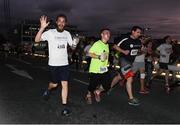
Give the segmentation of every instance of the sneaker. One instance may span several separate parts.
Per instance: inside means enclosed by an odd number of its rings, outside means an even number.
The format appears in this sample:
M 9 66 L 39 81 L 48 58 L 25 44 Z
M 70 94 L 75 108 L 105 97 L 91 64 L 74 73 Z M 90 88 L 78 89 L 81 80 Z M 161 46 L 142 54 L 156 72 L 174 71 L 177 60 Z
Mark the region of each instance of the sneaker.
M 62 110 L 61 115 L 64 116 L 69 116 L 71 113 L 72 112 L 68 109 L 66 108 Z
M 99 102 L 101 101 L 100 93 L 101 95 L 100 91 L 99 94 L 96 90 L 94 91 L 95 99 L 98 103 Z
M 128 102 L 129 105 L 137 106 L 140 105 L 139 100 L 135 98 L 131 99 L 129 99 Z
M 92 99 L 91 95 L 87 94 L 89 95 L 86 95 L 85 99 L 87 104 L 92 104 Z
M 45 90 L 43 94 L 44 101 L 45 99 L 46 101 L 49 100 L 50 96 L 50 91 L 49 90 Z
M 149 91 L 145 89 L 146 90 L 140 90 L 139 93 L 145 95 L 145 94 L 149 94 Z

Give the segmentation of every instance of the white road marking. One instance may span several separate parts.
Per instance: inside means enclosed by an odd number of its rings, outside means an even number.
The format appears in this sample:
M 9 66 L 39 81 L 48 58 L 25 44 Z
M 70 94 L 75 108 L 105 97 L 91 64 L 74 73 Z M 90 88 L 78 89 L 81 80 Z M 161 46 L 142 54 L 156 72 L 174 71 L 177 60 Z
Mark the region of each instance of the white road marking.
M 28 62 L 21 59 L 16 58 L 12 58 L 15 60 L 26 64 L 30 65 L 32 64 Z
M 28 74 L 29 73 L 23 70 L 20 70 L 16 68 L 12 65 L 8 64 L 5 65 L 13 70 L 14 71 L 10 71 L 20 76 L 33 80 L 33 78 Z
M 73 80 L 81 83 L 85 85 L 89 85 L 89 83 L 82 81 L 78 79 L 74 78 Z

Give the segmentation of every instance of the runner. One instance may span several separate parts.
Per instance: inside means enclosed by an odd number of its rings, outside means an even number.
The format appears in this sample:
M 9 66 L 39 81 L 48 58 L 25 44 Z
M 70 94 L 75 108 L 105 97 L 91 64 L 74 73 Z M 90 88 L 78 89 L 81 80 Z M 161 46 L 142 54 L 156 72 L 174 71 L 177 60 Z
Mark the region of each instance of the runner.
M 159 74 L 163 72 L 164 70 L 165 74 L 165 87 L 166 93 L 170 94 L 169 93 L 170 91 L 169 82 L 169 78 L 168 80 L 169 74 L 168 65 L 170 62 L 170 56 L 173 52 L 171 42 L 172 41 L 170 36 L 165 36 L 164 39 L 165 43 L 162 44 L 157 48 L 156 53 L 160 56 L 159 65 L 160 70 L 159 70 L 157 74 Z
M 35 42 L 45 41 L 46 40 L 48 41 L 49 53 L 49 62 L 48 62 L 50 74 L 51 79 L 49 83 L 48 88 L 44 93 L 43 95 L 45 99 L 48 99 L 51 91 L 52 89 L 57 87 L 59 83 L 61 83 L 62 89 L 61 93 L 61 97 L 62 101 L 59 102 L 61 102 L 63 106 L 62 115 L 66 116 L 70 116 L 69 115 L 71 112 L 67 106 L 68 91 L 68 87 L 69 69 L 68 57 L 67 48 L 68 44 L 73 47 L 75 47 L 77 44 L 79 40 L 78 38 L 73 40 L 72 39 L 71 35 L 68 31 L 64 30 L 64 28 L 67 22 L 67 19 L 65 15 L 61 14 L 57 16 L 56 21 L 56 29 L 51 29 L 47 31 L 45 31 L 45 29 L 49 24 L 49 22 L 47 22 L 47 17 L 45 16 L 41 16 L 40 21 L 41 26 L 35 38 Z
M 120 53 L 121 54 L 119 60 L 122 74 L 123 74 L 125 79 L 127 80 L 126 84 L 126 88 L 128 95 L 129 99 L 128 100 L 128 104 L 133 105 L 135 106 L 140 104 L 138 99 L 133 96 L 132 90 L 132 86 L 133 78 L 134 74 L 132 70 L 132 64 L 141 47 L 141 43 L 139 39 L 137 38 L 139 38 L 141 34 L 142 28 L 138 26 L 134 26 L 131 30 L 131 34 L 127 37 L 121 40 L 122 41 L 117 41 L 115 45 L 114 44 L 114 49 Z
M 98 95 L 95 92 L 96 88 L 100 86 L 100 84 L 106 85 L 110 83 L 108 76 L 109 75 L 108 70 L 108 61 L 109 51 L 109 47 L 108 43 L 107 43 L 110 38 L 110 30 L 108 29 L 102 29 L 100 33 L 101 37 L 101 40 L 99 40 L 93 44 L 89 51 L 89 55 L 92 59 L 91 60 L 89 71 L 90 75 L 90 83 L 88 87 L 88 91 L 86 96 L 86 100 L 88 104 L 92 104 L 92 94 Z M 97 99 L 98 102 L 99 100 L 99 98 L 95 98 Z M 107 89 L 106 86 L 105 88 Z
M 135 59 L 133 65 L 133 71 L 135 74 L 138 70 L 140 73 L 140 89 L 139 93 L 142 94 L 147 94 L 150 92 L 146 89 L 145 84 L 145 56 L 147 52 L 147 49 L 145 45 L 144 46 L 145 42 L 145 37 L 143 36 L 140 37 L 142 47 L 141 49 L 141 53 L 135 57 Z

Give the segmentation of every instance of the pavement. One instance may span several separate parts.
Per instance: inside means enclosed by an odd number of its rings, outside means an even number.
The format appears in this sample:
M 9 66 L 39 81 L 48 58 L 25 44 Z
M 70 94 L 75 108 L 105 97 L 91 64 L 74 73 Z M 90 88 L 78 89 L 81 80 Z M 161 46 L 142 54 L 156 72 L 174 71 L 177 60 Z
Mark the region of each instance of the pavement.
M 94 101 L 92 105 L 87 105 L 84 99 L 87 90 L 87 86 L 89 83 L 88 77 L 88 73 L 80 71 L 76 71 L 74 65 L 71 65 L 70 71 L 69 90 L 69 98 L 68 98 L 70 109 L 71 107 L 72 112 L 71 116 L 67 117 L 61 116 L 61 112 L 62 108 L 60 104 L 60 95 L 59 97 L 60 89 L 58 88 L 53 91 L 50 100 L 44 101 L 42 97 L 42 93 L 47 86 L 48 80 L 49 79 L 47 65 L 47 59 L 28 56 L 25 56 L 20 59 L 14 56 L 10 56 L 7 60 L 0 58 L 0 124 L 69 124 L 124 124 L 122 123 L 131 124 L 161 124 L 166 123 L 164 124 L 180 123 L 180 87 L 176 86 L 170 94 L 166 94 L 164 88 L 163 89 L 164 81 L 162 80 L 154 80 L 149 95 L 142 95 L 138 93 L 139 88 L 139 84 L 138 79 L 135 80 L 133 86 L 135 96 L 140 99 L 141 104 L 138 106 L 132 106 L 128 105 L 127 100 L 127 95 L 124 87 L 119 86 L 115 87 L 109 95 L 105 94 L 102 97 L 102 101 L 98 103 Z

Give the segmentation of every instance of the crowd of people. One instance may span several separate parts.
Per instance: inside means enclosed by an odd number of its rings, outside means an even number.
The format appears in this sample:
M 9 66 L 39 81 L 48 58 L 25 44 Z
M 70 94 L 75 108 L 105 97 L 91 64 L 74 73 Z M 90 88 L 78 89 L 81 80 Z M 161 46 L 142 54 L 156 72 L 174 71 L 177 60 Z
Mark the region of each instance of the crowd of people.
M 72 37 L 70 33 L 64 29 L 67 21 L 67 17 L 63 14 L 57 16 L 56 21 L 56 29 L 51 29 L 45 32 L 45 28 L 49 25 L 49 23 L 46 16 L 41 16 L 40 21 L 40 28 L 35 38 L 35 42 L 45 41 L 44 40 L 48 41 L 49 55 L 49 62 L 48 62 L 51 79 L 50 80 L 47 89 L 44 91 L 43 96 L 45 99 L 49 99 L 51 91 L 59 85 L 62 89 L 61 94 L 61 102 L 63 107 L 62 114 L 63 115 L 68 117 L 71 112 L 68 107 L 68 91 L 69 65 L 72 63 L 76 63 L 76 67 L 77 69 L 82 66 L 82 58 L 85 54 L 85 59 L 87 63 L 87 67 L 85 69 L 89 74 L 89 84 L 87 89 L 87 93 L 85 97 L 87 104 L 92 104 L 93 96 L 97 102 L 101 101 L 101 97 L 102 93 L 110 92 L 115 85 L 120 83 L 121 86 L 125 85 L 128 97 L 128 104 L 136 106 L 140 104 L 138 98 L 134 97 L 132 85 L 134 80 L 135 75 L 139 72 L 139 78 L 140 88 L 139 93 L 144 95 L 149 94 L 149 90 L 151 87 L 152 79 L 155 77 L 152 73 L 154 67 L 155 61 L 159 60 L 159 68 L 158 73 L 163 71 L 166 73 L 165 78 L 165 82 L 164 86 L 166 91 L 164 92 L 168 93 L 170 92 L 169 77 L 169 73 L 168 66 L 170 62 L 171 56 L 173 53 L 173 47 L 171 43 L 171 36 L 164 37 L 164 43 L 159 46 L 155 49 L 153 47 L 153 40 L 142 35 L 142 28 L 138 26 L 133 26 L 129 34 L 119 40 L 115 41 L 113 45 L 110 47 L 108 42 L 111 36 L 111 30 L 107 28 L 101 29 L 100 34 L 100 39 L 96 41 L 90 40 L 86 46 L 82 45 L 77 36 L 72 39 Z M 119 70 L 114 67 L 116 64 L 120 66 Z M 69 49 L 72 49 L 71 54 L 69 54 Z
M 144 95 L 148 94 L 151 87 L 153 78 L 158 74 L 165 72 L 165 83 L 164 85 L 165 91 L 168 95 L 170 92 L 169 73 L 168 66 L 171 62 L 172 57 L 176 60 L 179 58 L 178 55 L 173 55 L 174 51 L 171 36 L 165 36 L 162 44 L 155 48 L 153 44 L 153 39 L 143 36 L 142 32 L 142 28 L 138 26 L 133 26 L 129 34 L 115 41 L 111 46 L 108 42 L 111 36 L 111 30 L 107 28 L 102 28 L 99 34 L 100 38 L 96 42 L 95 39 L 91 39 L 84 45 L 80 40 L 78 36 L 71 37 L 71 33 L 64 29 L 67 23 L 67 18 L 65 14 L 61 14 L 56 17 L 56 28 L 45 31 L 48 26 L 50 22 L 47 21 L 47 16 L 40 16 L 40 27 L 38 32 L 35 37 L 35 42 L 38 43 L 42 41 L 48 41 L 48 49 L 49 59 L 48 64 L 50 77 L 47 88 L 43 94 L 44 99 L 48 100 L 50 96 L 53 89 L 60 86 L 61 91 L 61 95 L 60 102 L 63 108 L 62 115 L 67 116 L 71 114 L 68 104 L 68 93 L 69 71 L 70 65 L 74 63 L 76 64 L 76 70 L 83 68 L 82 60 L 86 60 L 86 66 L 84 69 L 84 71 L 89 73 L 89 84 L 87 88 L 87 92 L 85 97 L 85 101 L 89 104 L 93 104 L 93 96 L 97 102 L 100 102 L 101 100 L 102 93 L 108 93 L 113 90 L 111 89 L 119 84 L 122 86 L 126 86 L 127 95 L 128 97 L 127 101 L 129 105 L 137 106 L 141 104 L 138 98 L 134 96 L 133 88 L 134 78 L 137 75 L 139 75 L 139 79 L 140 87 L 139 93 Z M 159 67 L 157 74 L 152 74 L 154 67 L 156 61 L 159 61 Z M 120 66 L 120 68 L 116 68 L 116 66 Z M 6 50 L 9 47 L 5 46 Z

